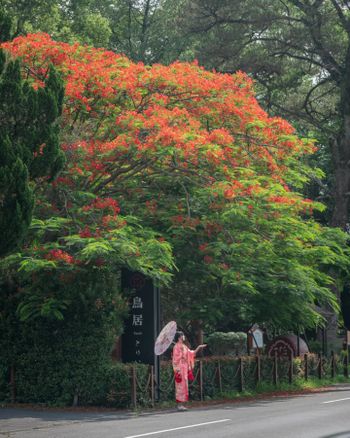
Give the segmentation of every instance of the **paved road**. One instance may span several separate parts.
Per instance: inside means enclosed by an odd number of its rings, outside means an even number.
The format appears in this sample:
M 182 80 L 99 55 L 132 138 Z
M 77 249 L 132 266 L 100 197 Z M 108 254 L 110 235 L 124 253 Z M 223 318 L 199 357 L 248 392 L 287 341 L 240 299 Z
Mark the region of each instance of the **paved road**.
M 0 409 L 0 438 L 144 438 L 254 438 L 350 438 L 350 385 L 338 386 L 326 392 L 292 397 L 268 399 L 229 405 L 201 408 L 193 408 L 186 412 L 167 411 L 136 415 L 129 413 L 98 413 L 43 411 L 32 411 L 24 409 Z

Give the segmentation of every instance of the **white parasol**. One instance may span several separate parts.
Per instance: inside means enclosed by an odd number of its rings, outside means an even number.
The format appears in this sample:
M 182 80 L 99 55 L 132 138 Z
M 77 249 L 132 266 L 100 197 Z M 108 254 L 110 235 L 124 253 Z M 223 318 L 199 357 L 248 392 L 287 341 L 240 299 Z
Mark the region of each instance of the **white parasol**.
M 154 351 L 156 355 L 160 355 L 164 353 L 171 344 L 172 343 L 177 329 L 177 325 L 175 321 L 170 321 L 161 331 L 158 336 L 155 343 L 154 350 Z

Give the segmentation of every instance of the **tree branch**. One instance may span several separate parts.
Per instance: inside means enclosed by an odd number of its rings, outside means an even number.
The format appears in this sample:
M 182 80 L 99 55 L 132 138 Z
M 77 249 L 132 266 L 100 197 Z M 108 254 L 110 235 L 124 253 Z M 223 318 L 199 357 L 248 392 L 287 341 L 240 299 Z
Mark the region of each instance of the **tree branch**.
M 350 24 L 348 19 L 344 14 L 343 10 L 340 5 L 339 5 L 337 0 L 331 0 L 331 2 L 336 10 L 337 13 L 341 23 L 342 23 L 343 27 L 346 31 L 349 35 L 350 33 Z

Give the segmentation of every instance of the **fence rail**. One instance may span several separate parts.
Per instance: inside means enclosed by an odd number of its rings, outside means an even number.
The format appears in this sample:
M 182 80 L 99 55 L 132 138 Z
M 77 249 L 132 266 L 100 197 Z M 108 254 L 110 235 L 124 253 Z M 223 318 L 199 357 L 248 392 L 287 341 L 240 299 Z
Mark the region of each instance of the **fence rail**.
M 290 356 L 285 358 L 260 356 L 247 356 L 235 358 L 226 357 L 204 358 L 198 358 L 194 375 L 194 381 L 189 384 L 191 399 L 196 400 L 219 398 L 226 393 L 239 392 L 253 390 L 263 383 L 271 384 L 276 386 L 282 383 L 291 384 L 297 380 L 303 379 L 307 381 L 311 378 L 317 379 L 334 378 L 340 375 L 349 378 L 349 365 L 347 356 L 341 357 L 332 353 L 328 358 L 321 355 L 307 354 L 301 357 Z M 149 366 L 146 374 L 139 364 L 131 364 L 129 370 L 131 381 L 132 395 L 131 399 L 134 407 L 141 405 L 155 405 L 155 381 L 154 368 Z M 160 401 L 174 401 L 174 379 L 171 362 L 163 362 L 161 366 Z M 142 369 L 141 374 L 136 371 Z
M 50 370 L 50 379 L 46 378 L 44 370 L 40 368 L 35 378 L 27 378 L 26 367 L 0 368 L 0 402 L 25 403 L 44 403 L 64 405 L 77 404 L 84 406 L 93 405 L 119 408 L 143 406 L 154 406 L 158 395 L 161 402 L 175 401 L 174 375 L 171 362 L 162 362 L 160 369 L 160 385 L 157 389 L 154 367 L 142 364 L 108 363 L 105 368 L 86 383 L 78 380 L 62 380 Z M 312 354 L 307 354 L 301 357 L 288 356 L 284 358 L 260 356 L 252 356 L 232 357 L 228 356 L 214 357 L 204 357 L 197 360 L 194 372 L 194 381 L 189 384 L 191 400 L 201 400 L 230 397 L 235 393 L 255 390 L 263 385 L 277 386 L 303 380 L 327 378 L 331 379 L 341 375 L 349 378 L 349 362 L 347 354 L 337 355 L 333 353 L 328 357 Z

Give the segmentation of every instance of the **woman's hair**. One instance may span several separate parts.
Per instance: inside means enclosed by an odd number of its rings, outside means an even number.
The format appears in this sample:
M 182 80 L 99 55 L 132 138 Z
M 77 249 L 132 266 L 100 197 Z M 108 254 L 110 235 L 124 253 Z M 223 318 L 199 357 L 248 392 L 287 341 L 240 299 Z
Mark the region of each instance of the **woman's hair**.
M 174 340 L 175 343 L 178 342 L 179 338 L 185 335 L 184 334 L 182 331 L 178 331 L 175 333 Z

